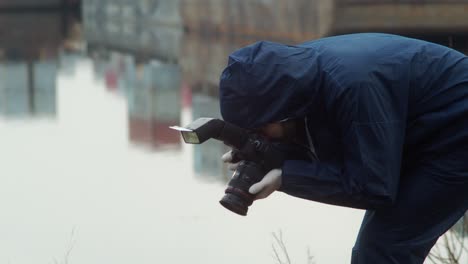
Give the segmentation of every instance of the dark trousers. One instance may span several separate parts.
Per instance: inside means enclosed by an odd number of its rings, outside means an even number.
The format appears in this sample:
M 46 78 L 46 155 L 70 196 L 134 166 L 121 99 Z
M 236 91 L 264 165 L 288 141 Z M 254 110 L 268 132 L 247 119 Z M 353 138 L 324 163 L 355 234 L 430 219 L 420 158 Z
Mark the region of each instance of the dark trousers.
M 445 155 L 429 162 L 424 162 L 410 170 L 402 173 L 397 201 L 395 206 L 387 209 L 375 210 L 368 210 L 365 215 L 362 224 L 352 255 L 352 264 L 422 264 L 439 237 L 443 234 L 461 218 L 468 209 L 468 151 L 464 150 Z

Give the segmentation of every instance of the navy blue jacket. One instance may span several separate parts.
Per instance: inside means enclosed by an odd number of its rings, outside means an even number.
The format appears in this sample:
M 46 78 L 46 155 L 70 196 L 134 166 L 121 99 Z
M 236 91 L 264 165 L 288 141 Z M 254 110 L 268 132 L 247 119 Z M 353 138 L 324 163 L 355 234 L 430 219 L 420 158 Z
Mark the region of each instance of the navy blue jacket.
M 463 54 L 443 46 L 423 41 L 393 35 L 368 33 L 347 35 L 325 38 L 294 46 L 262 41 L 243 48 L 232 53 L 220 80 L 220 102 L 222 119 L 245 128 L 256 128 L 265 124 L 289 118 L 307 118 L 319 161 L 315 162 L 288 160 L 283 165 L 283 182 L 280 190 L 297 197 L 338 205 L 359 208 L 377 208 L 393 204 L 397 196 L 400 177 L 404 176 L 404 172 L 416 168 L 421 162 L 456 149 L 468 149 L 468 58 Z M 458 161 L 443 170 L 455 173 L 466 161 Z

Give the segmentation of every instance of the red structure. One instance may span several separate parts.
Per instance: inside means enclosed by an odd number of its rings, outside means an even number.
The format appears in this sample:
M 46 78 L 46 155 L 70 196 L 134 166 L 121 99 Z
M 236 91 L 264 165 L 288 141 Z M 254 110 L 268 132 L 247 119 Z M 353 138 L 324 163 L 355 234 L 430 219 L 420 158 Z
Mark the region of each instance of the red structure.
M 173 130 L 169 129 L 169 126 L 175 125 L 179 122 L 162 121 L 154 120 L 147 120 L 136 117 L 129 116 L 129 137 L 130 141 L 137 144 L 141 144 L 149 146 L 154 149 L 161 148 L 165 146 L 172 146 L 180 144 L 180 135 Z
M 180 75 L 180 68 L 174 64 L 168 64 L 155 61 L 150 61 L 136 67 L 136 71 L 131 77 L 132 81 L 127 81 L 128 85 L 127 96 L 129 108 L 128 118 L 129 138 L 130 142 L 139 145 L 146 145 L 153 149 L 157 149 L 180 146 L 180 135 L 176 131 L 169 129 L 169 126 L 179 125 L 181 108 L 180 92 L 181 88 Z

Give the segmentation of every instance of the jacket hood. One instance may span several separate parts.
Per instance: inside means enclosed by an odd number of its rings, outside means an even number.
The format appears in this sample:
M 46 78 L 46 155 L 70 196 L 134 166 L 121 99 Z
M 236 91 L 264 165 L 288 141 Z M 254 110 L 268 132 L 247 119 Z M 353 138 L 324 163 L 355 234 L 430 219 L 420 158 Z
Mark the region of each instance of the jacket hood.
M 301 46 L 293 46 L 270 42 L 261 41 L 235 51 L 229 57 L 227 66 L 222 73 L 220 79 L 220 108 L 223 119 L 228 122 L 244 128 L 257 128 L 265 124 L 282 120 L 288 118 L 304 117 L 314 103 L 314 99 L 320 86 L 316 54 L 314 49 Z

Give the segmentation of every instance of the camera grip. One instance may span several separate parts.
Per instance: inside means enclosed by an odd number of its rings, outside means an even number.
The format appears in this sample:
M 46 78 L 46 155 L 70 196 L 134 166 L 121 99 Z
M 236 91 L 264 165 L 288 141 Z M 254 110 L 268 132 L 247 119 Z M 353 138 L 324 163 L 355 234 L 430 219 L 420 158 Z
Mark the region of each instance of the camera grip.
M 242 154 L 239 150 L 233 149 L 231 151 L 231 161 L 229 162 L 233 163 L 237 163 L 243 160 L 245 160 L 245 156 L 244 158 Z

